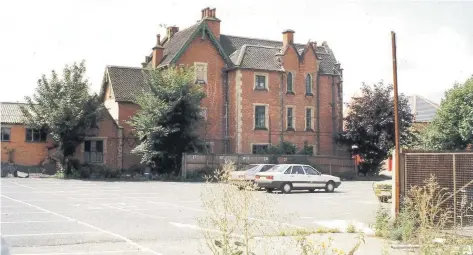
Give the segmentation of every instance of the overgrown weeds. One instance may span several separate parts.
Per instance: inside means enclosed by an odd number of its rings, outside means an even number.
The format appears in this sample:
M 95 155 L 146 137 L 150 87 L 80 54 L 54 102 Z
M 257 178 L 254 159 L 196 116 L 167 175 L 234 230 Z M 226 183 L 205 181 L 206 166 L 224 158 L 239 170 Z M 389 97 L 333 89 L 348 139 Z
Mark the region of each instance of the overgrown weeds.
M 201 196 L 203 207 L 207 213 L 197 219 L 205 240 L 206 245 L 212 254 L 233 255 L 266 254 L 284 254 L 286 249 L 294 250 L 304 254 L 354 254 L 363 239 L 347 253 L 339 249 L 333 248 L 331 240 L 320 241 L 322 234 L 342 232 L 338 229 L 325 228 L 313 229 L 307 229 L 289 224 L 289 214 L 281 214 L 275 210 L 277 196 L 273 196 L 260 192 L 256 192 L 257 187 L 250 182 L 236 182 L 230 179 L 230 173 L 236 170 L 233 162 L 226 162 L 221 170 L 217 170 L 211 175 L 207 176 L 207 182 Z
M 451 196 L 447 189 L 440 187 L 435 177 L 433 175 L 425 181 L 423 186 L 413 186 L 407 193 L 402 204 L 402 209 L 395 219 L 391 218 L 389 212 L 385 209 L 379 209 L 376 216 L 375 233 L 378 236 L 395 240 L 410 244 L 417 245 L 421 254 L 462 254 L 466 240 L 455 234 L 455 226 L 452 234 L 453 218 L 453 208 L 447 206 L 446 202 Z M 470 239 L 470 244 L 473 245 L 473 239 Z

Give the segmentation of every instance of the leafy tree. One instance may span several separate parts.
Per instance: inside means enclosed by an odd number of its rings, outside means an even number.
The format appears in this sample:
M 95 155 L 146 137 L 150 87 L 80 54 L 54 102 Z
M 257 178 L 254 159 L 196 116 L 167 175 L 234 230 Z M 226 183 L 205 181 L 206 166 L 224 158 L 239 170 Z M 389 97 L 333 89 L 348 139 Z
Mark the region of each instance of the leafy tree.
M 347 146 L 352 154 L 358 154 L 365 160 L 360 171 L 363 173 L 374 172 L 378 171 L 381 162 L 387 158 L 389 151 L 393 149 L 395 144 L 394 101 L 392 94 L 393 90 L 393 85 L 385 85 L 382 81 L 372 86 L 363 83 L 361 90 L 361 95 L 358 97 L 353 97 L 351 102 L 348 106 L 350 110 L 349 114 L 344 118 L 345 122 L 345 130 L 336 137 L 336 141 L 341 144 Z M 412 140 L 410 131 L 409 129 L 413 120 L 413 116 L 409 107 L 407 97 L 401 94 L 398 102 L 400 122 L 400 129 L 401 133 L 400 138 L 401 145 L 406 145 Z M 351 149 L 354 144 L 359 148 L 355 152 Z
M 194 85 L 194 72 L 193 68 L 170 67 L 169 69 L 163 70 L 151 70 L 148 74 L 148 82 L 150 90 L 145 92 L 136 99 L 141 108 L 131 120 L 130 124 L 135 130 L 142 143 L 132 151 L 142 157 L 142 163 L 145 163 L 155 168 L 160 165 L 160 172 L 169 172 L 175 169 L 179 169 L 181 161 L 182 153 L 190 150 L 196 146 L 199 142 L 196 132 L 198 123 L 201 119 L 200 112 L 200 102 L 205 95 L 200 86 Z
M 54 141 L 54 148 L 56 148 L 63 167 L 65 166 L 67 157 L 72 156 L 78 145 L 82 143 L 88 131 L 94 123 L 99 120 L 101 111 L 104 109 L 102 104 L 96 95 L 89 94 L 89 85 L 85 75 L 86 71 L 85 62 L 83 61 L 79 64 L 75 63 L 71 66 L 66 65 L 64 69 L 61 77 L 53 70 L 49 79 L 45 74 L 38 80 L 37 87 L 33 96 L 25 98 L 27 105 L 21 109 L 26 119 L 26 124 L 35 128 L 46 130 L 51 136 Z M 66 167 L 66 174 L 70 174 L 70 167 Z
M 423 140 L 427 149 L 442 150 L 462 150 L 466 149 L 468 145 L 473 143 L 473 76 L 463 84 L 455 84 L 453 88 L 445 92 L 445 96 L 441 103 L 431 124 L 428 126 L 423 134 Z

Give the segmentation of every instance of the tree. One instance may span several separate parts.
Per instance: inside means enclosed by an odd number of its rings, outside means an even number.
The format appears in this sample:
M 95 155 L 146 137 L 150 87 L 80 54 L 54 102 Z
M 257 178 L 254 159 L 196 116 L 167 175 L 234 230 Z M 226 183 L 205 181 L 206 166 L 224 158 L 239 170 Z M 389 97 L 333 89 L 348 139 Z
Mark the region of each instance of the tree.
M 361 171 L 363 173 L 378 171 L 381 162 L 387 158 L 389 152 L 393 149 L 395 144 L 394 111 L 394 100 L 392 96 L 393 89 L 393 85 L 385 85 L 382 81 L 372 86 L 362 83 L 361 94 L 359 97 L 353 97 L 351 102 L 348 106 L 350 110 L 349 114 L 344 118 L 346 124 L 343 131 L 336 137 L 336 141 L 341 144 L 347 146 L 352 154 L 359 154 L 364 160 Z M 407 145 L 412 139 L 411 134 L 409 129 L 413 120 L 407 97 L 401 94 L 398 102 L 400 122 L 400 141 L 401 145 Z M 357 148 L 356 152 L 351 149 L 355 144 Z
M 171 67 L 165 70 L 150 70 L 148 77 L 149 91 L 145 91 L 137 97 L 137 102 L 141 108 L 136 115 L 132 117 L 130 124 L 136 131 L 137 136 L 141 140 L 141 144 L 134 149 L 132 152 L 142 156 L 141 162 L 151 166 L 155 169 L 160 165 L 160 172 L 170 172 L 175 169 L 179 169 L 181 161 L 182 153 L 186 152 L 197 146 L 199 142 L 196 132 L 201 116 L 200 102 L 205 95 L 200 86 L 194 84 L 194 72 L 193 68 Z
M 463 84 L 456 84 L 450 90 L 446 91 L 445 96 L 441 103 L 431 124 L 428 126 L 423 134 L 423 140 L 425 145 L 428 149 L 441 150 L 462 150 L 466 149 L 468 145 L 473 143 L 473 75 Z
M 21 108 L 26 120 L 26 124 L 34 128 L 45 130 L 49 133 L 54 141 L 54 148 L 56 148 L 63 167 L 65 167 L 67 158 L 73 155 L 78 145 L 82 143 L 92 125 L 100 119 L 100 113 L 104 109 L 102 104 L 96 95 L 89 94 L 89 85 L 85 75 L 86 71 L 85 62 L 83 61 L 79 64 L 75 63 L 71 66 L 66 65 L 60 78 L 53 69 L 49 78 L 44 73 L 37 83 L 38 84 L 33 97 L 25 97 L 27 105 Z M 70 174 L 70 167 L 66 167 L 66 174 Z

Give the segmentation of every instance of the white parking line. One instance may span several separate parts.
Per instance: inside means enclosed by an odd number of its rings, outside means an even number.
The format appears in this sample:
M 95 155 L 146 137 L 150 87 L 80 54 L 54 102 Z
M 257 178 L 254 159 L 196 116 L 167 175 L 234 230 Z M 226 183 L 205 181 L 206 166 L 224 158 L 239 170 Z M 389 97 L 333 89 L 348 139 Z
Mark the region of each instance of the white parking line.
M 2 237 L 16 237 L 33 236 L 38 236 L 57 235 L 76 235 L 96 233 L 102 233 L 98 231 L 87 231 L 85 232 L 68 232 L 50 233 L 43 233 L 25 234 L 10 234 L 2 235 Z
M 1 215 L 10 215 L 25 214 L 45 214 L 48 212 L 12 212 L 10 213 L 1 213 Z
M 31 223 L 58 223 L 69 222 L 73 222 L 73 220 L 63 220 L 61 221 L 16 221 L 4 222 L 0 222 L 0 224 L 14 224 Z
M 103 254 L 116 253 L 135 252 L 140 252 L 140 250 L 110 250 L 108 251 L 97 251 L 75 252 L 54 253 L 36 253 L 18 254 L 15 255 L 73 255 L 92 254 Z
M 52 214 L 69 220 L 73 220 L 80 224 L 96 230 L 107 234 L 111 235 L 120 239 L 141 250 L 147 251 L 153 254 L 157 255 L 161 255 L 162 254 L 158 252 L 150 249 L 150 248 L 145 247 L 131 240 L 126 237 L 100 228 L 92 225 L 85 222 L 80 221 L 70 217 L 56 213 L 35 205 L 12 198 L 9 197 L 2 194 L 1 196 L 5 198 L 19 203 L 24 204 L 42 211 L 51 213 Z M 11 182 L 15 185 L 16 183 Z

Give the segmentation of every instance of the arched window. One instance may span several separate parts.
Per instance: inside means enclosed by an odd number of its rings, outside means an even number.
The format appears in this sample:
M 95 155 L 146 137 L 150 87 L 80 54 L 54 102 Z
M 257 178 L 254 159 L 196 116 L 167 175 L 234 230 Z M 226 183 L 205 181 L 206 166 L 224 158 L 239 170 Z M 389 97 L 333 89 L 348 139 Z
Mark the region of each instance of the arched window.
M 312 78 L 310 74 L 307 74 L 306 77 L 306 94 L 312 94 Z
M 293 92 L 291 93 L 295 92 L 293 90 L 293 76 L 291 72 L 288 72 L 287 75 L 287 91 L 288 93 Z

